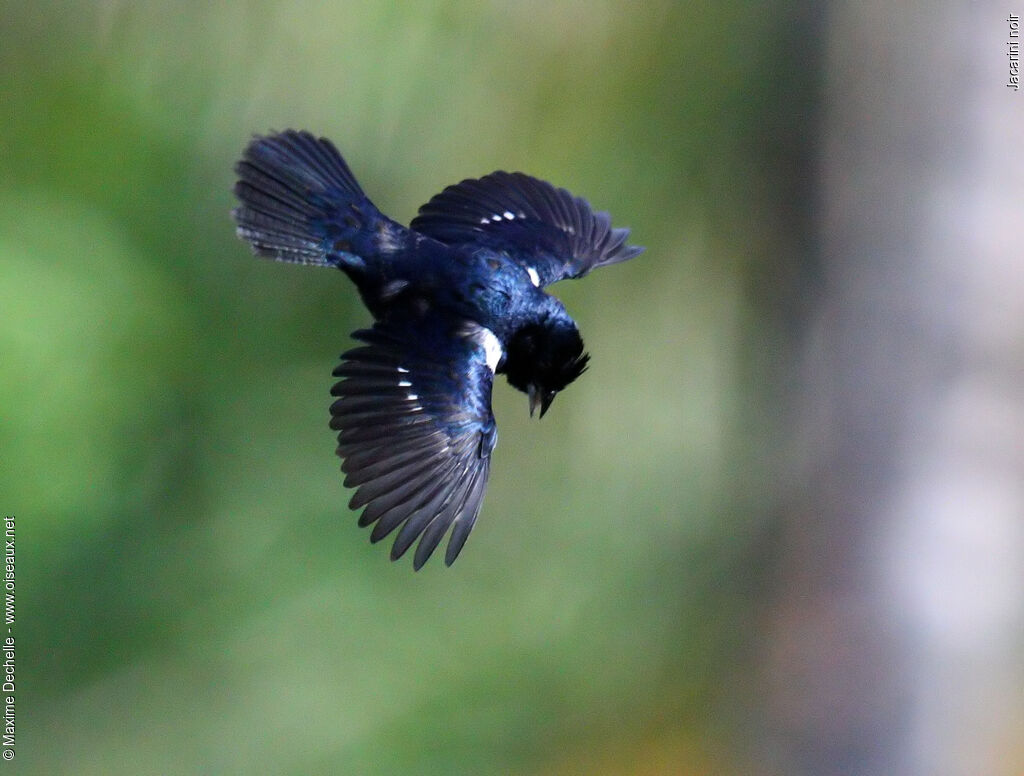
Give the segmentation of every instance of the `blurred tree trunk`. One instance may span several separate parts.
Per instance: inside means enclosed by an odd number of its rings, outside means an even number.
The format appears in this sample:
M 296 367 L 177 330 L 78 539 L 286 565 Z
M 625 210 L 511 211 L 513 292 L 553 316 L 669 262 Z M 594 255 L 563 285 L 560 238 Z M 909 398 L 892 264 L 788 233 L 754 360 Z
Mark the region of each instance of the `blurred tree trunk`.
M 784 540 L 766 664 L 770 758 L 786 774 L 861 774 L 929 776 L 1021 773 L 1022 637 L 1024 630 L 1024 352 L 1024 94 L 1008 89 L 1008 5 L 995 3 L 894 4 L 875 1 L 835 5 L 827 22 L 826 84 L 820 183 L 821 283 L 807 331 L 794 415 L 792 490 L 784 496 Z

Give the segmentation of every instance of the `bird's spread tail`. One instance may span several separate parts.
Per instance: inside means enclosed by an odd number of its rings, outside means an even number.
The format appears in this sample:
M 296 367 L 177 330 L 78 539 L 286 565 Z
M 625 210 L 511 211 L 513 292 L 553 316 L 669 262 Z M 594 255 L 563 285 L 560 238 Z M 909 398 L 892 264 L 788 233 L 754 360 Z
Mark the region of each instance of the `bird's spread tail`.
M 233 211 L 238 235 L 249 243 L 257 254 L 287 262 L 352 269 L 361 265 L 368 246 L 362 245 L 388 221 L 365 196 L 342 157 L 330 141 L 316 138 L 308 132 L 288 130 L 281 133 L 252 139 L 235 169 L 239 177 L 234 190 L 241 204 Z

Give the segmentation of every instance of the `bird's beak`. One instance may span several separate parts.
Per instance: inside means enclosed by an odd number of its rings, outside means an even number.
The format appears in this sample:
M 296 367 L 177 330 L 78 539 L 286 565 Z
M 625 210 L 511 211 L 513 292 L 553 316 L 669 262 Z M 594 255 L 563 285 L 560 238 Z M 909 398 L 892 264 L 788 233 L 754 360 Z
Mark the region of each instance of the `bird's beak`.
M 551 404 L 555 396 L 555 391 L 544 392 L 532 383 L 528 387 L 529 410 L 532 418 L 538 406 L 540 407 L 540 417 L 542 418 Z

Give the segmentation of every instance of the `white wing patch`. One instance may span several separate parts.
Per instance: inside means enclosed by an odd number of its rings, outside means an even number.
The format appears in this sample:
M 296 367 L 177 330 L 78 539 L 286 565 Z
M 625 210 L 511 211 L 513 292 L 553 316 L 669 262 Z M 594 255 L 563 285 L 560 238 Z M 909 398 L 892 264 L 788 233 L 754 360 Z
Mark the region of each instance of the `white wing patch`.
M 490 370 L 494 373 L 504 354 L 500 343 L 496 336 L 487 328 L 480 328 L 483 335 L 483 345 L 485 352 L 486 362 Z
M 527 266 L 526 270 L 532 283 L 536 287 L 540 287 L 540 280 L 539 275 L 536 270 L 532 267 Z
M 487 366 L 494 374 L 504 354 L 501 343 L 491 330 L 471 321 L 467 321 L 459 331 L 460 335 L 483 348 Z
M 482 225 L 489 225 L 493 223 L 498 223 L 504 221 L 512 221 L 518 219 L 523 219 L 527 217 L 523 211 L 514 212 L 507 210 L 502 213 L 495 213 L 489 216 L 485 216 L 478 221 Z

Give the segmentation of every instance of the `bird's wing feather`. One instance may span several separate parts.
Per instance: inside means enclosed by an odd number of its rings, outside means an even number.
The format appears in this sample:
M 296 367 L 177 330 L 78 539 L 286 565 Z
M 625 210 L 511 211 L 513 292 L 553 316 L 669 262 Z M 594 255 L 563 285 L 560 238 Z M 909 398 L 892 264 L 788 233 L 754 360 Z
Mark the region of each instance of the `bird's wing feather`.
M 378 542 L 402 525 L 392 549 L 392 560 L 402 556 L 419 537 L 413 565 L 418 570 L 429 558 L 449 528 L 454 525 L 444 561 L 449 565 L 456 559 L 480 511 L 489 470 L 490 455 L 497 438 L 491 406 L 492 372 L 487 363 L 487 353 L 472 334 L 472 326 L 457 329 L 430 315 L 416 320 L 393 318 L 352 335 L 366 344 L 346 352 L 333 375 L 342 378 L 331 391 L 338 398 L 331 407 L 331 427 L 339 432 L 337 453 L 342 457 L 347 486 L 357 487 L 349 506 L 354 509 L 365 507 L 359 525 L 375 524 L 370 539 Z
M 595 268 L 625 261 L 641 254 L 643 247 L 625 245 L 630 231 L 624 228 L 612 228 L 610 217 L 606 212 L 594 212 L 587 201 L 549 183 L 521 173 L 498 171 L 479 179 L 469 179 L 448 187 L 421 207 L 409 228 L 450 245 L 474 243 L 506 251 L 512 258 L 537 274 L 539 285 L 544 286 L 563 279 L 581 277 Z

